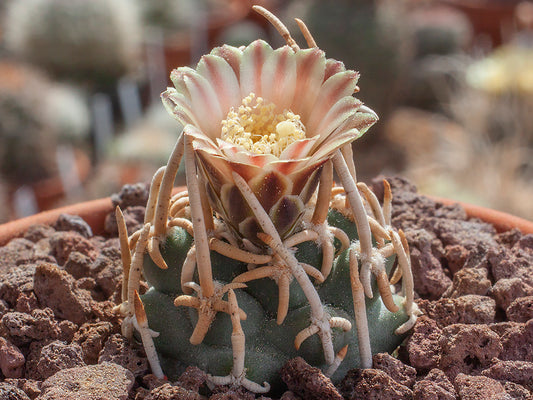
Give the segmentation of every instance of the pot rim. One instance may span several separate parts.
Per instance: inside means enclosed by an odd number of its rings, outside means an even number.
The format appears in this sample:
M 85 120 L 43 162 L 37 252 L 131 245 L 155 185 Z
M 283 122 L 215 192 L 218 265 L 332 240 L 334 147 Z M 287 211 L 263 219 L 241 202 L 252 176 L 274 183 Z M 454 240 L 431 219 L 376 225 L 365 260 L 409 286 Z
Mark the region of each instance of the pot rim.
M 4 245 L 13 238 L 22 236 L 27 231 L 30 226 L 37 224 L 53 224 L 61 214 L 66 214 L 77 215 L 83 218 L 91 227 L 95 235 L 104 233 L 104 228 L 105 218 L 107 214 L 113 211 L 113 205 L 110 197 L 78 203 L 35 214 L 30 216 L 5 223 L 0 225 L 0 246 Z M 445 205 L 450 205 L 459 204 L 464 208 L 469 218 L 478 218 L 493 225 L 497 232 L 504 232 L 517 227 L 524 234 L 533 234 L 533 222 L 507 213 L 479 206 L 450 199 L 425 195 L 426 196 Z M 185 190 L 184 186 L 174 188 L 174 193 Z

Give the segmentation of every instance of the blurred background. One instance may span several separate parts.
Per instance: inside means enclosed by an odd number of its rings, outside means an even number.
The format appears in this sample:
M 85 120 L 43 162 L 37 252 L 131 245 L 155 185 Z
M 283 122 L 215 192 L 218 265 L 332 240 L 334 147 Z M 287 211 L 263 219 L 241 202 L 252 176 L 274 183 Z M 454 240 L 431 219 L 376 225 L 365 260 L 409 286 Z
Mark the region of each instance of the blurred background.
M 359 98 L 380 114 L 380 122 L 353 146 L 360 181 L 382 174 L 401 174 L 412 180 L 423 193 L 447 197 L 505 211 L 533 220 L 533 2 L 512 0 L 261 0 L 38 0 L 0 0 L 0 205 L 0 223 L 54 207 L 110 195 L 126 183 L 148 182 L 159 167 L 165 164 L 181 129 L 164 111 L 158 95 L 166 88 L 170 71 L 177 66 L 194 65 L 211 47 L 222 44 L 245 45 L 257 38 L 268 39 L 273 46 L 284 44 L 273 28 L 251 10 L 251 4 L 261 4 L 277 14 L 285 22 L 299 43 L 305 44 L 292 17 L 304 19 L 326 56 L 344 61 L 347 67 L 361 72 Z M 178 175 L 177 184 L 185 183 L 182 173 Z

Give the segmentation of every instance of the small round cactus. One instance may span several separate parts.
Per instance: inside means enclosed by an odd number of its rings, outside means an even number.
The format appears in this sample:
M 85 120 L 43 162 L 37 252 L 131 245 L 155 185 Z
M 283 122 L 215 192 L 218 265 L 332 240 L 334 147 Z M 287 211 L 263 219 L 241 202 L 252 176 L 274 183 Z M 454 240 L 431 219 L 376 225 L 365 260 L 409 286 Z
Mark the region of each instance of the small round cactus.
M 138 65 L 138 58 L 140 50 L 141 27 L 138 15 L 136 2 L 132 0 L 21 0 L 11 2 L 6 12 L 5 25 L 5 38 L 8 49 L 27 60 L 42 67 L 55 74 L 70 78 L 77 78 L 94 82 L 105 83 L 131 71 L 132 66 Z
M 167 165 L 153 175 L 143 228 L 129 237 L 122 212 L 116 209 L 124 269 L 122 300 L 123 333 L 130 338 L 136 333 L 143 343 L 154 375 L 175 377 L 188 365 L 196 365 L 208 371 L 208 386 L 239 385 L 256 393 L 264 393 L 281 385 L 277 373 L 288 359 L 299 355 L 337 381 L 352 367 L 371 368 L 373 352 L 393 351 L 416 321 L 419 312 L 414 302 L 413 281 L 405 236 L 391 227 L 392 192 L 385 180 L 383 204 L 364 183 L 357 182 L 351 144 L 377 121 L 377 115 L 352 95 L 357 91 L 358 74 L 334 59 L 326 59 L 302 21 L 297 20 L 310 48 L 301 49 L 282 22 L 264 8 L 254 6 L 285 38 L 287 45 L 274 50 L 262 39 L 240 48 L 225 45 L 202 57 L 195 69 L 184 67 L 174 70 L 170 77 L 174 84 L 161 95 L 168 112 L 184 126 Z M 170 196 L 182 155 L 184 159 L 187 191 Z M 138 295 L 142 274 L 151 288 L 142 297 Z M 334 169 L 341 185 L 333 184 Z M 401 280 L 401 294 L 393 286 Z

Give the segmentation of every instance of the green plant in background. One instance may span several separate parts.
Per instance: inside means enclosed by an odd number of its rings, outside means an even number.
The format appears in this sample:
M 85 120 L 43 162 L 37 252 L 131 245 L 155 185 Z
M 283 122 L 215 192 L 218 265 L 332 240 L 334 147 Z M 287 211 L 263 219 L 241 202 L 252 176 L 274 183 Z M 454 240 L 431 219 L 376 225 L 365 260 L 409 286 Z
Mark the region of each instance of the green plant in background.
M 139 65 L 141 30 L 136 1 L 132 0 L 16 0 L 9 3 L 6 11 L 5 26 L 5 41 L 9 50 L 29 61 L 46 69 L 53 74 L 70 79 L 75 78 L 103 85 L 107 85 L 119 77 L 132 72 L 133 67 Z
M 377 115 L 352 95 L 357 89 L 358 74 L 335 60 L 326 58 L 301 20 L 297 20 L 310 48 L 301 49 L 281 22 L 265 8 L 253 7 L 276 27 L 288 44 L 275 50 L 260 39 L 241 49 L 224 44 L 202 58 L 195 69 L 182 66 L 170 74 L 174 85 L 161 95 L 167 111 L 185 127 L 166 165 L 154 174 L 147 205 L 144 228 L 128 237 L 122 213 L 116 209 L 124 269 L 122 305 L 124 335 L 133 337 L 135 327 L 142 341 L 155 376 L 175 376 L 188 365 L 196 365 L 208 371 L 208 385 L 239 385 L 261 394 L 279 386 L 277 371 L 289 358 L 300 355 L 338 381 L 350 367 L 371 368 L 373 352 L 393 351 L 420 314 L 413 301 L 413 281 L 405 236 L 391 227 L 391 190 L 385 181 L 383 206 L 365 184 L 356 182 L 351 144 L 377 122 Z M 171 196 L 171 190 L 182 156 L 185 160 L 187 191 Z M 151 288 L 140 298 L 138 293 L 142 273 Z M 402 294 L 395 295 L 392 285 L 402 278 Z M 334 168 L 342 186 L 333 186 Z

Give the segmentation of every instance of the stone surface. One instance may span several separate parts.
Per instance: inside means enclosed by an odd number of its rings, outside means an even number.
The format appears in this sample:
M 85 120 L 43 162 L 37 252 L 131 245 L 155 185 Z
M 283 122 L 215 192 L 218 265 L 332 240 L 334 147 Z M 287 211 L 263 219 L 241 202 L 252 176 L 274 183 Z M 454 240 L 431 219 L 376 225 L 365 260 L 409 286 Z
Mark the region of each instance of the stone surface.
M 510 278 L 508 279 L 500 279 L 494 284 L 489 293 L 491 297 L 495 299 L 497 305 L 501 310 L 506 310 L 513 301 L 518 298 L 533 295 L 533 286 L 529 285 L 520 278 Z
M 85 364 L 83 360 L 81 347 L 76 343 L 69 344 L 59 341 L 54 341 L 42 347 L 36 367 L 36 369 L 41 379 L 46 379 L 61 370 L 71 368 L 84 366 Z
M 524 297 L 519 297 L 514 300 L 509 306 L 506 310 L 506 315 L 510 321 L 519 322 L 524 322 L 524 323 L 533 318 L 533 296 L 528 296 Z
M 453 298 L 468 295 L 478 295 L 485 296 L 493 284 L 491 282 L 488 278 L 488 271 L 484 268 L 462 268 L 454 274 L 452 286 L 444 293 L 444 296 Z
M 126 338 L 119 334 L 112 334 L 107 340 L 99 355 L 98 363 L 111 362 L 119 365 L 127 369 L 134 374 L 135 377 L 145 376 L 149 369 L 148 363 L 142 347 L 131 344 Z
M 27 394 L 22 390 L 8 383 L 0 382 L 0 399 L 5 400 L 30 400 Z
M 62 400 L 66 399 L 73 400 L 127 400 L 134 383 L 134 377 L 129 371 L 120 366 L 110 363 L 104 363 L 102 364 L 66 369 L 60 371 L 43 382 L 42 389 L 42 393 L 37 400 Z
M 153 389 L 150 392 L 144 399 L 147 400 L 199 400 L 203 397 L 196 392 L 191 391 L 184 388 L 180 386 L 171 385 L 169 382 L 163 385 Z
M 477 400 L 481 399 L 488 400 L 512 400 L 512 398 L 505 390 L 501 383 L 493 379 L 482 376 L 471 376 L 463 374 L 458 374 L 454 381 L 454 385 L 461 400 Z
M 91 307 L 92 299 L 89 292 L 85 290 L 76 288 L 76 283 L 73 277 L 65 271 L 60 269 L 56 264 L 44 263 L 39 265 L 36 269 L 34 277 L 34 291 L 40 303 L 44 306 L 51 308 L 58 317 L 69 320 L 79 325 L 83 324 L 91 315 Z
M 440 341 L 442 350 L 439 362 L 439 366 L 447 375 L 453 379 L 457 374 L 462 373 L 466 374 L 475 373 L 488 366 L 493 358 L 498 356 L 502 350 L 502 345 L 499 336 L 485 325 L 477 325 L 455 324 L 443 328 Z
M 57 232 L 50 237 L 51 252 L 59 265 L 64 265 L 68 259 L 71 252 L 76 251 L 85 255 L 94 260 L 98 254 L 97 248 L 91 243 L 91 241 L 78 233 L 70 231 L 66 231 L 64 232 Z
M 455 298 L 442 298 L 436 301 L 430 302 L 426 300 L 422 300 L 418 302 L 420 309 L 430 318 L 436 321 L 440 327 L 461 323 L 462 324 L 488 324 L 494 322 L 496 311 L 496 302 L 491 298 L 486 296 L 476 295 L 466 295 Z
M 38 309 L 33 310 L 31 314 L 16 312 L 6 313 L 0 321 L 0 323 L 7 333 L 12 341 L 17 345 L 30 343 L 32 340 L 55 339 L 59 335 L 60 331 L 52 310 L 48 308 L 42 310 Z
M 305 399 L 312 400 L 317 399 L 330 400 L 343 400 L 343 398 L 337 390 L 329 378 L 324 375 L 320 369 L 311 366 L 304 361 L 301 357 L 297 357 L 288 361 L 279 372 L 282 379 L 287 385 L 288 389 Z
M 429 371 L 437 366 L 440 358 L 442 330 L 440 329 L 435 321 L 423 315 L 424 316 L 419 317 L 412 331 L 412 334 L 407 343 L 407 350 L 410 364 L 419 371 Z
M 81 217 L 73 215 L 65 214 L 60 214 L 54 226 L 56 231 L 73 231 L 77 233 L 86 238 L 91 238 L 93 235 L 92 229 Z
M 521 385 L 527 388 L 528 390 L 533 391 L 533 362 L 521 361 L 503 361 L 497 360 L 493 365 L 481 372 L 482 375 L 501 381 L 510 381 Z
M 510 326 L 501 337 L 501 341 L 503 349 L 499 358 L 503 360 L 517 360 L 533 362 L 533 319 L 524 324 L 515 324 Z
M 193 391 L 198 391 L 201 386 L 206 382 L 207 378 L 207 374 L 199 368 L 193 366 L 189 366 L 185 371 L 178 379 L 178 383 L 180 386 Z
M 345 377 L 339 385 L 339 389 L 344 397 L 349 400 L 376 400 L 380 399 L 403 400 L 412 399 L 413 393 L 409 388 L 396 382 L 386 372 L 376 369 L 354 369 L 349 371 Z
M 24 372 L 25 358 L 19 348 L 4 338 L 0 336 L 0 369 L 4 377 L 9 378 L 21 378 Z
M 373 368 L 381 370 L 385 372 L 393 379 L 397 382 L 412 389 L 415 382 L 416 374 L 416 369 L 405 364 L 387 353 L 380 353 L 373 356 Z
M 73 341 L 81 346 L 84 360 L 86 364 L 93 364 L 97 362 L 101 351 L 105 342 L 113 330 L 113 325 L 109 322 L 101 321 L 103 322 L 87 323 L 83 324 L 73 337 Z
M 433 369 L 422 379 L 416 382 L 413 389 L 413 400 L 454 400 L 457 398 L 457 394 L 452 384 L 444 373 L 444 372 L 438 369 Z

